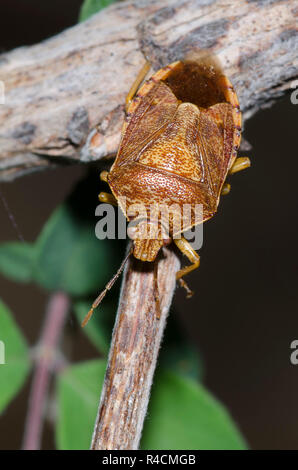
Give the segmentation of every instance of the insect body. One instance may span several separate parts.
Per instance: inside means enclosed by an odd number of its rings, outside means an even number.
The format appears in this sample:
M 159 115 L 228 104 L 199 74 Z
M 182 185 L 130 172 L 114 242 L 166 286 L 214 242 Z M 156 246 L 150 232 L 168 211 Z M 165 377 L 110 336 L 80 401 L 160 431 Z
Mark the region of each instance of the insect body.
M 225 183 L 227 175 L 250 166 L 250 160 L 246 157 L 236 159 L 241 137 L 241 115 L 237 96 L 230 82 L 215 63 L 210 61 L 177 61 L 159 70 L 136 91 L 150 68 L 147 63 L 133 86 L 127 98 L 126 117 L 122 130 L 122 136 L 116 159 L 109 172 L 102 172 L 101 178 L 109 184 L 112 194 L 100 193 L 99 200 L 107 202 L 118 203 L 128 219 L 132 220 L 126 207 L 141 205 L 147 209 L 161 205 L 174 206 L 170 216 L 169 233 L 164 233 L 162 220 L 157 214 L 153 220 L 135 216 L 137 233 L 143 233 L 150 228 L 151 237 L 134 237 L 133 254 L 138 259 L 151 262 L 155 260 L 161 247 L 173 240 L 178 247 L 188 258 L 192 264 L 181 269 L 177 274 L 177 278 L 186 289 L 191 294 L 182 277 L 199 266 L 199 256 L 182 235 L 182 229 L 175 229 L 175 222 L 179 216 L 185 203 L 192 209 L 187 227 L 183 226 L 183 231 L 198 223 L 195 218 L 195 206 L 200 203 L 203 208 L 203 216 L 200 223 L 210 219 L 216 212 L 221 195 L 229 192 L 230 185 Z M 127 202 L 124 208 L 123 199 Z

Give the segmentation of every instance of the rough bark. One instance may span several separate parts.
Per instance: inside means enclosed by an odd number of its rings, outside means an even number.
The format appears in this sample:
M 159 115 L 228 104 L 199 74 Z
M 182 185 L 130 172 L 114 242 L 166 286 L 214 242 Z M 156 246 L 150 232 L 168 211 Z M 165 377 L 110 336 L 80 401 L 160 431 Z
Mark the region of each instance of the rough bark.
M 124 275 L 120 300 L 109 357 L 107 370 L 98 411 L 91 448 L 94 450 L 137 449 L 141 435 L 144 419 L 146 414 L 152 380 L 156 364 L 159 349 L 176 282 L 175 275 L 180 263 L 172 250 L 164 249 L 164 258 L 159 260 L 158 269 L 158 286 L 161 304 L 161 319 L 157 317 L 153 278 L 152 263 L 142 263 L 131 257 Z
M 206 49 L 217 55 L 238 93 L 242 110 L 250 115 L 282 94 L 297 76 L 297 65 L 296 52 L 298 44 L 297 24 L 298 0 L 243 0 L 235 2 L 220 0 L 142 0 L 117 3 L 95 15 L 87 21 L 71 28 L 58 35 L 35 46 L 19 48 L 0 56 L 0 79 L 5 83 L 5 104 L 0 104 L 0 180 L 7 180 L 34 169 L 75 160 L 89 161 L 112 155 L 116 152 L 123 118 L 124 98 L 139 69 L 147 58 L 155 68 L 180 58 L 193 49 Z M 96 148 L 89 148 L 90 133 L 95 126 L 100 132 Z

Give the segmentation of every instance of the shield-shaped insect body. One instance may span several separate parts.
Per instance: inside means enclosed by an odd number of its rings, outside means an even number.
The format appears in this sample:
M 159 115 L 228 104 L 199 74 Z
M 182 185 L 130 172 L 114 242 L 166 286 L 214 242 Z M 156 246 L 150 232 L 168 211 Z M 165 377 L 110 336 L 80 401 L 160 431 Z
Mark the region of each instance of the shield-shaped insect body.
M 140 73 L 127 98 L 126 115 L 122 130 L 121 141 L 116 158 L 109 172 L 103 172 L 101 176 L 110 186 L 112 194 L 100 193 L 100 200 L 119 204 L 128 220 L 135 219 L 135 234 L 133 244 L 133 256 L 144 261 L 154 261 L 161 247 L 173 239 L 177 246 L 188 258 L 192 264 L 181 269 L 176 275 L 181 284 L 192 294 L 181 277 L 199 266 L 199 256 L 182 235 L 182 232 L 211 218 L 216 212 L 221 194 L 227 194 L 230 186 L 225 183 L 227 175 L 248 167 L 251 163 L 247 157 L 236 158 L 241 136 L 241 114 L 238 100 L 235 90 L 213 58 L 193 60 L 177 61 L 159 70 L 141 85 L 150 67 L 147 63 Z M 160 211 L 151 208 L 170 207 L 168 214 L 168 233 L 164 228 L 163 218 Z M 183 208 L 186 204 L 191 209 L 187 225 L 180 225 L 175 222 L 183 220 Z M 145 213 L 131 216 L 129 208 L 138 206 L 145 208 Z M 199 223 L 195 217 L 197 204 L 202 206 L 202 216 Z

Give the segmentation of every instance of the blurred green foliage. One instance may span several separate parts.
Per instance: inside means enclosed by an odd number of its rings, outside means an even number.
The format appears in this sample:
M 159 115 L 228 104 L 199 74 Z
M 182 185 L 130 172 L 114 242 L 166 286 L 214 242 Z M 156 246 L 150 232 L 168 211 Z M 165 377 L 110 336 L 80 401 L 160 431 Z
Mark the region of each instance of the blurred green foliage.
M 15 322 L 11 313 L 7 307 L 0 300 L 0 340 L 2 343 L 4 356 L 1 360 L 0 367 L 0 414 L 4 410 L 22 387 L 30 369 L 30 361 L 27 343 Z M 5 362 L 3 365 L 2 363 L 3 358 Z
M 85 0 L 82 5 L 79 16 L 79 21 L 84 21 L 97 12 L 113 3 L 115 3 L 115 0 Z
M 153 389 L 143 433 L 141 449 L 245 449 L 245 443 L 241 435 L 225 410 L 209 393 L 203 386 L 190 379 L 173 372 L 159 369 Z M 89 449 L 98 405 L 99 392 L 103 382 L 105 367 L 105 361 L 90 361 L 69 367 L 59 377 L 57 390 L 59 416 L 56 430 L 57 444 L 60 449 Z
M 125 248 L 116 240 L 98 240 L 94 234 L 95 222 L 94 211 L 99 182 L 92 177 L 80 182 L 65 203 L 54 211 L 34 243 L 5 243 L 0 246 L 0 272 L 9 278 L 18 282 L 34 282 L 50 291 L 63 290 L 72 298 L 74 315 L 80 323 L 89 309 L 94 293 L 101 290 L 118 266 Z M 197 350 L 189 342 L 176 322 L 176 316 L 173 312 L 169 318 L 151 398 L 142 441 L 142 449 L 237 449 L 246 447 L 244 441 L 228 414 L 200 383 L 203 378 L 203 364 Z M 56 426 L 57 446 L 61 449 L 85 449 L 89 447 L 109 348 L 117 302 L 118 292 L 114 290 L 104 301 L 82 333 L 86 335 L 103 359 L 73 364 L 58 373 L 56 395 L 58 415 Z M 7 346 L 7 365 L 0 366 L 1 392 L 0 409 L 4 408 L 22 387 L 30 366 L 27 345 L 7 309 L 0 303 L 0 338 Z

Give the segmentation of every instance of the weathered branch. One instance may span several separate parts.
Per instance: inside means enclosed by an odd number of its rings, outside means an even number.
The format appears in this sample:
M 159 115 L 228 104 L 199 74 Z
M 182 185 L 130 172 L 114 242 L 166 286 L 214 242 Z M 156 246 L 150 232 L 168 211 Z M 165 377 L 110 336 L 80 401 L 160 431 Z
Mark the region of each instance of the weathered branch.
M 161 319 L 157 317 L 153 278 L 152 263 L 142 263 L 131 257 L 125 272 L 122 286 L 122 290 L 105 379 L 92 442 L 92 449 L 137 449 L 140 439 L 150 393 L 151 384 L 168 311 L 170 306 L 176 282 L 175 274 L 179 267 L 179 262 L 175 254 L 170 250 L 164 248 L 164 257 L 158 262 L 158 286 L 161 303 Z
M 155 68 L 182 57 L 191 49 L 207 49 L 218 56 L 237 91 L 242 108 L 249 116 L 262 106 L 273 100 L 290 87 L 292 81 L 297 75 L 297 64 L 296 53 L 298 46 L 297 23 L 298 5 L 296 0 L 240 0 L 236 2 L 223 0 L 150 0 L 141 2 L 129 1 L 116 3 L 85 22 L 35 46 L 20 48 L 0 56 L 0 78 L 5 84 L 6 103 L 0 106 L 0 180 L 10 179 L 24 172 L 70 160 L 93 160 L 113 154 L 117 148 L 123 116 L 124 97 L 145 59 L 150 60 Z M 95 150 L 88 147 L 90 137 L 82 152 L 88 134 L 96 125 L 101 133 Z

